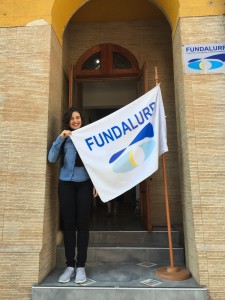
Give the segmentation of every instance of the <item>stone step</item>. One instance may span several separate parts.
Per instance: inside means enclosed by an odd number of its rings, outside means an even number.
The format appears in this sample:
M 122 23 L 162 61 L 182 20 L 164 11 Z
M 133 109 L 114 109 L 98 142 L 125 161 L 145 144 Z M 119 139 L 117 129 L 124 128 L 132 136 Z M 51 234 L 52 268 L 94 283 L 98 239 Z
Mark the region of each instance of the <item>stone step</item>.
M 129 246 L 136 245 L 155 246 L 168 247 L 168 233 L 166 230 L 162 230 L 158 229 L 151 232 L 143 231 L 90 231 L 89 245 L 92 246 L 120 246 L 124 246 L 122 245 Z M 172 242 L 176 248 L 180 243 L 180 233 L 176 230 L 171 230 Z
M 79 300 L 99 300 L 103 299 L 112 300 L 135 300 L 139 299 L 160 300 L 173 300 L 177 299 L 181 300 L 207 300 L 207 289 L 198 285 L 192 277 L 188 279 L 180 281 L 174 281 L 164 280 L 156 277 L 156 269 L 162 265 L 142 263 L 142 264 L 120 262 L 122 263 L 104 263 L 100 262 L 96 263 L 93 262 L 86 265 L 86 271 L 88 279 L 87 284 L 81 285 L 75 284 L 74 279 L 72 279 L 69 283 L 63 284 L 58 283 L 57 280 L 63 269 L 56 269 L 39 285 L 32 286 L 32 300 Z M 144 284 L 145 281 L 150 281 L 149 285 Z
M 138 299 L 142 300 L 146 299 L 151 300 L 192 300 L 208 300 L 206 288 L 131 288 L 117 287 L 109 288 L 107 287 L 103 288 L 77 287 L 79 288 L 69 287 L 50 287 L 46 288 L 38 287 L 32 287 L 32 300 L 73 300 L 114 300 L 136 300 Z
M 137 247 L 88 247 L 88 254 L 87 261 L 91 261 L 96 262 L 100 261 L 103 262 L 134 262 L 153 261 L 157 263 L 169 264 L 170 262 L 169 252 L 169 248 Z M 60 247 L 57 247 L 56 264 L 56 268 L 63 268 L 65 265 L 65 261 L 64 246 Z M 179 265 L 184 263 L 184 248 L 173 248 L 174 262 Z
M 188 279 L 179 281 L 172 281 L 160 279 L 156 277 L 156 271 L 158 267 L 165 266 L 170 266 L 170 260 L 168 242 L 168 235 L 166 230 L 158 230 L 150 233 L 143 231 L 91 231 L 88 252 L 88 259 L 85 267 L 88 279 L 87 284 L 81 285 L 75 284 L 74 279 L 66 284 L 61 284 L 57 282 L 58 278 L 65 268 L 65 258 L 63 245 L 57 247 L 56 269 L 40 284 L 32 287 L 32 300 L 68 300 L 72 299 L 87 300 L 99 300 L 103 299 L 112 300 L 134 300 L 138 299 L 163 300 L 207 300 L 207 289 L 198 285 L 192 277 Z M 173 246 L 174 266 L 185 267 L 184 256 L 184 249 L 180 245 L 179 232 L 174 230 L 172 233 Z M 144 284 L 145 281 L 150 281 L 149 285 Z
M 152 260 L 158 263 L 162 263 L 166 264 L 170 263 L 168 239 L 168 233 L 164 230 L 157 230 L 152 232 L 140 231 L 90 231 L 90 240 L 88 250 L 88 261 L 115 262 L 139 262 Z M 174 230 L 172 232 L 174 260 L 176 264 L 184 264 L 184 249 L 179 243 L 179 232 Z M 62 245 L 57 247 L 56 260 L 56 267 L 60 268 L 64 267 L 65 263 L 64 247 Z

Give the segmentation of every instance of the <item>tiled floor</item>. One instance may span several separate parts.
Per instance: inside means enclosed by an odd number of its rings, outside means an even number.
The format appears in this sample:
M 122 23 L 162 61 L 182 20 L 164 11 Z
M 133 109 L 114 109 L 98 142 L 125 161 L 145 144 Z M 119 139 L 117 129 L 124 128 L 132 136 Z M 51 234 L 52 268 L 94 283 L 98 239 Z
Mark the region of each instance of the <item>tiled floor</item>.
M 92 281 L 85 285 L 90 285 L 94 287 L 130 287 L 145 288 L 150 286 L 143 284 L 143 282 L 150 279 L 155 281 L 153 287 L 162 287 L 160 288 L 172 287 L 183 288 L 181 287 L 192 288 L 200 287 L 192 277 L 186 280 L 180 281 L 174 281 L 164 280 L 156 277 L 156 269 L 160 266 L 154 264 L 150 267 L 143 266 L 139 263 L 131 262 L 133 263 L 92 263 L 90 262 L 86 264 L 86 269 L 87 277 Z M 77 284 L 76 285 L 73 279 L 68 283 L 64 284 L 57 283 L 57 280 L 60 274 L 64 270 L 55 270 L 52 274 L 45 279 L 41 284 L 41 286 L 81 286 Z M 143 262 L 144 265 L 147 262 Z

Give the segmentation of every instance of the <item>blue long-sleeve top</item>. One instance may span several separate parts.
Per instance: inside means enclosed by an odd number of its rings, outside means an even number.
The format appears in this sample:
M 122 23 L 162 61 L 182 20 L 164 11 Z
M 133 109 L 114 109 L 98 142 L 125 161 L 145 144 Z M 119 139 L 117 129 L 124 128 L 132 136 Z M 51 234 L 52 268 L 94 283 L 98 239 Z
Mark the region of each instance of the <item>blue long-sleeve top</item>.
M 50 163 L 54 163 L 58 160 L 62 153 L 61 152 L 62 145 L 65 140 L 65 143 L 63 148 L 64 154 L 63 165 L 61 166 L 59 178 L 60 180 L 67 181 L 81 182 L 86 180 L 90 178 L 84 166 L 80 167 L 75 166 L 76 155 L 77 151 L 70 137 L 66 138 L 66 140 L 59 135 L 53 143 L 51 148 L 48 154 L 48 160 Z

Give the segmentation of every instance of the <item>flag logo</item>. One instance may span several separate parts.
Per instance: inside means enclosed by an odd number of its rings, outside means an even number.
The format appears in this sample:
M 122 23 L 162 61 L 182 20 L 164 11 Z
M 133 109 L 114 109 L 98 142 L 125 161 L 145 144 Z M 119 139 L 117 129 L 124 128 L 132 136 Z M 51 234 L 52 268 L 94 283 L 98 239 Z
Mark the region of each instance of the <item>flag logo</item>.
M 127 147 L 113 154 L 110 159 L 108 163 L 113 164 L 112 168 L 115 173 L 123 173 L 128 172 L 139 166 L 146 161 L 151 154 L 154 149 L 155 145 L 155 141 L 150 139 L 154 137 L 154 132 L 152 124 L 148 123 L 144 128 L 140 130 L 140 131 L 132 141 Z

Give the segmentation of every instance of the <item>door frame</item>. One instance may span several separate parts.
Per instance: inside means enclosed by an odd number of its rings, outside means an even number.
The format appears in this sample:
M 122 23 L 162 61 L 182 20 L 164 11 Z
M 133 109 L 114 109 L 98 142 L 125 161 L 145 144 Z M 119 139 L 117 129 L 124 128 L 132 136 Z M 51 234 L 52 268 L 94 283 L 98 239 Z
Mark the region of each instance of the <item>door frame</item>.
M 124 48 L 118 45 L 108 44 L 101 44 L 93 47 L 87 51 L 80 57 L 75 65 L 70 65 L 69 72 L 69 107 L 75 106 L 80 109 L 83 109 L 82 88 L 82 83 L 90 81 L 98 81 L 121 80 L 135 79 L 137 82 L 137 98 L 148 91 L 148 65 L 145 61 L 141 69 L 139 69 L 138 63 L 134 55 Z M 140 190 L 140 207 L 141 223 L 145 230 L 152 231 L 151 201 L 150 200 L 150 178 L 148 178 L 139 184 Z M 129 61 L 131 65 L 131 69 L 113 69 L 112 65 L 113 51 L 117 51 Z M 101 53 L 99 54 L 103 59 L 101 67 L 96 70 L 83 70 L 82 67 L 95 53 Z
M 141 223 L 144 228 L 148 231 L 152 231 L 152 220 L 151 207 L 150 186 L 151 178 L 149 177 L 143 181 L 139 184 L 140 190 L 140 207 Z M 137 83 L 138 97 L 139 97 L 143 94 L 147 93 L 149 89 L 148 88 L 148 66 L 147 62 L 144 62 L 140 71 L 137 78 Z

